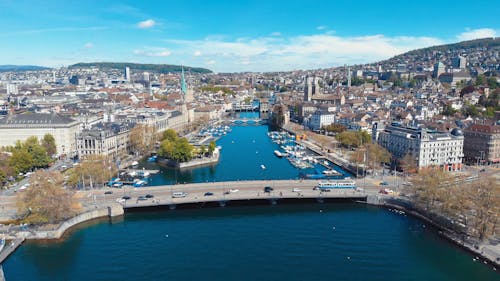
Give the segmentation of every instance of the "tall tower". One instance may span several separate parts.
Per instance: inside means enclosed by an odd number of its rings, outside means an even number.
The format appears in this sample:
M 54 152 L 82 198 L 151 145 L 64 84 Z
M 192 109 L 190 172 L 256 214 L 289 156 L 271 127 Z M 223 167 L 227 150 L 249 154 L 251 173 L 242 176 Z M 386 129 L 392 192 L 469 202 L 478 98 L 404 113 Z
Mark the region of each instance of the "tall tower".
M 183 68 L 182 67 L 181 78 L 181 91 L 184 96 L 184 101 L 185 103 L 189 103 L 193 101 L 194 100 L 193 93 L 192 89 L 189 87 L 188 86 L 185 79 L 184 72 Z
M 351 73 L 350 66 L 348 66 L 347 71 L 347 88 L 350 89 L 351 85 Z
M 130 77 L 131 79 L 130 74 L 130 69 L 129 67 L 125 67 L 124 78 L 127 82 L 130 82 Z
M 307 75 L 305 79 L 304 92 L 304 102 L 310 102 L 312 97 L 313 91 L 312 83 L 312 79 L 308 76 Z

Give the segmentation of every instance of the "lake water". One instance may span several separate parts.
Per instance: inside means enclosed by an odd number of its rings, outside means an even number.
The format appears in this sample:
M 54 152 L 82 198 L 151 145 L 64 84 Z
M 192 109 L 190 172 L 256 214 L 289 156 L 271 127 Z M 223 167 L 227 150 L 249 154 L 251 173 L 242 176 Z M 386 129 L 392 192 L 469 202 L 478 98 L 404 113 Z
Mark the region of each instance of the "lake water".
M 46 243 L 27 243 L 17 250 L 3 265 L 6 280 L 231 280 L 354 280 L 408 281 L 437 280 L 444 281 L 499 280 L 499 275 L 481 263 L 473 262 L 469 255 L 437 236 L 434 230 L 415 219 L 395 214 L 384 209 L 358 204 L 320 204 L 230 207 L 206 209 L 168 210 L 125 214 L 124 219 L 110 223 L 106 221 L 96 222 L 79 227 L 68 235 L 63 241 Z

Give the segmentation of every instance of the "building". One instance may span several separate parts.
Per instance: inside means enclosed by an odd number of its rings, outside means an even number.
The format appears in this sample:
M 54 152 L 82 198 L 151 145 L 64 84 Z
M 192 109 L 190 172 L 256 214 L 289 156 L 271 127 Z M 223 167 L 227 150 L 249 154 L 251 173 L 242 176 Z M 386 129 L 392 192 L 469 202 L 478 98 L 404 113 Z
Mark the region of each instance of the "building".
M 66 154 L 70 156 L 76 155 L 76 144 L 75 137 L 79 130 L 80 122 L 74 120 L 70 118 L 54 113 L 32 113 L 28 114 L 9 115 L 0 120 L 0 147 L 5 146 L 13 146 L 18 140 L 23 141 L 33 136 L 37 137 L 39 140 L 43 138 L 45 134 L 51 134 L 55 139 L 58 155 L 62 155 Z
M 320 93 L 319 82 L 319 78 L 306 76 L 305 80 L 304 91 L 304 102 L 309 102 L 313 99 L 311 98 L 315 95 L 317 95 Z
M 434 64 L 433 75 L 434 78 L 439 78 L 440 75 L 446 72 L 445 66 L 442 62 L 438 62 Z
M 455 69 L 465 69 L 466 67 L 466 58 L 462 57 L 463 56 L 459 56 L 452 59 L 452 67 Z
M 129 141 L 129 133 L 130 131 L 129 126 L 125 125 L 100 123 L 90 129 L 78 133 L 76 138 L 78 155 L 80 159 L 84 158 L 90 155 L 100 155 L 109 156 L 115 159 L 117 159 L 126 155 Z
M 381 131 L 377 130 L 378 134 L 377 142 L 388 150 L 396 158 L 401 159 L 408 154 L 414 156 L 418 167 L 421 168 L 429 166 L 437 166 L 442 167 L 446 170 L 451 171 L 460 170 L 462 167 L 464 136 L 460 130 L 454 128 L 451 133 L 445 132 L 438 132 L 429 130 L 422 128 L 409 127 L 403 126 L 398 123 L 393 123 L 387 126 Z
M 124 74 L 124 78 L 127 82 L 131 82 L 131 76 L 130 69 L 129 67 L 125 67 Z
M 464 152 L 465 160 L 470 163 L 500 163 L 500 125 L 495 125 L 473 124 L 464 130 Z
M 307 125 L 311 130 L 315 131 L 319 131 L 324 126 L 330 125 L 334 123 L 335 117 L 336 116 L 332 113 L 324 110 L 316 110 L 310 117 Z

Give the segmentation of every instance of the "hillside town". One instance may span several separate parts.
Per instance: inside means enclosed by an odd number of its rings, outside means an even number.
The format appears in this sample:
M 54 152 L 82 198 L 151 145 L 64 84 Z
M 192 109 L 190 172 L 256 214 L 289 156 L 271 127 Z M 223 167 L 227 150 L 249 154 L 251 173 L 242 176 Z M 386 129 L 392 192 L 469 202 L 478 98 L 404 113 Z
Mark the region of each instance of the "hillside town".
M 222 118 L 233 111 L 256 110 L 257 103 L 261 112 L 270 113 L 270 119 L 280 114 L 280 127 L 292 122 L 318 134 L 336 134 L 328 129 L 335 125 L 341 130 L 366 131 L 372 135 L 372 140 L 383 146 L 398 160 L 410 154 L 417 167 L 440 166 L 447 170 L 460 170 L 464 164 L 492 164 L 500 162 L 500 91 L 498 74 L 500 70 L 500 45 L 498 38 L 472 41 L 460 48 L 432 48 L 410 52 L 376 64 L 340 67 L 310 71 L 299 71 L 276 73 L 191 73 L 188 66 L 179 73 L 138 72 L 128 67 L 121 69 L 100 69 L 96 67 L 70 67 L 30 71 L 0 73 L 1 132 L 0 147 L 12 146 L 32 136 L 42 139 L 47 132 L 54 136 L 57 147 L 54 157 L 81 159 L 92 154 L 110 156 L 115 160 L 126 159 L 130 152 L 130 131 L 137 125 L 151 126 L 157 134 L 169 129 L 186 133 L 196 127 Z M 2 178 L 4 182 L 16 174 L 11 171 Z

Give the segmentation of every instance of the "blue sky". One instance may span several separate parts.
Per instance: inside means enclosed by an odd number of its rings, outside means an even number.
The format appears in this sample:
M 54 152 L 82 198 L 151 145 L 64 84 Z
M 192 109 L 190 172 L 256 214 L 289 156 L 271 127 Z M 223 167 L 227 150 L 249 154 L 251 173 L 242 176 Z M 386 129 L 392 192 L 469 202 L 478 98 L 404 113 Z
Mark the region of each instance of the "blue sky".
M 57 67 L 78 62 L 110 61 L 179 64 L 206 67 L 218 72 L 249 71 L 271 71 L 322 68 L 347 64 L 365 63 L 381 60 L 412 49 L 465 40 L 500 35 L 500 6 L 497 1 L 449 1 L 350 1 L 324 0 L 296 1 L 292 0 L 216 1 L 187 0 L 167 1 L 42 1 L 0 0 L 0 64 L 31 64 Z

